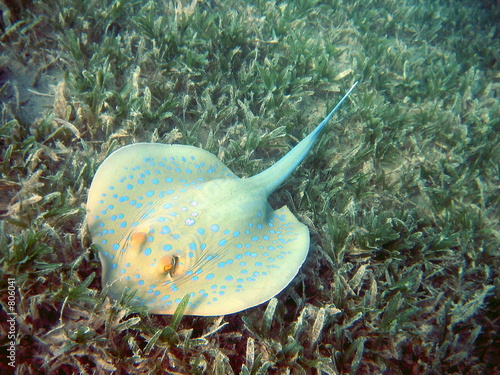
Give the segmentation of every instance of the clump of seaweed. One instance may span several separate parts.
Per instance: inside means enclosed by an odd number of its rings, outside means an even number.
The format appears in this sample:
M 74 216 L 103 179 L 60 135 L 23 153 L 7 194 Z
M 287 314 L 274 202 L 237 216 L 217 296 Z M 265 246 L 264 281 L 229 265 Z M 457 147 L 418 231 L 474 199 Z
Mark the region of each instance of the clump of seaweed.
M 168 2 L 117 0 L 76 1 L 68 0 L 10 0 L 0 4 L 0 271 L 2 347 L 8 346 L 9 289 L 15 279 L 15 366 L 18 374 L 62 373 L 209 374 L 409 374 L 460 373 L 477 374 L 498 372 L 500 235 L 499 226 L 500 105 L 498 6 L 472 1 L 453 2 L 319 1 L 190 1 Z M 92 248 L 84 220 L 87 189 L 100 162 L 116 148 L 139 140 L 198 145 L 220 157 L 237 175 L 250 177 L 273 163 L 312 128 L 353 79 L 361 81 L 349 105 L 340 110 L 339 119 L 321 139 L 316 150 L 272 199 L 276 207 L 285 204 L 312 230 L 312 246 L 307 260 L 293 284 L 266 305 L 225 317 L 183 317 L 181 307 L 174 316 L 157 316 L 127 304 L 134 294 L 110 302 L 100 281 L 100 264 Z M 1 361 L 2 372 L 14 369 Z

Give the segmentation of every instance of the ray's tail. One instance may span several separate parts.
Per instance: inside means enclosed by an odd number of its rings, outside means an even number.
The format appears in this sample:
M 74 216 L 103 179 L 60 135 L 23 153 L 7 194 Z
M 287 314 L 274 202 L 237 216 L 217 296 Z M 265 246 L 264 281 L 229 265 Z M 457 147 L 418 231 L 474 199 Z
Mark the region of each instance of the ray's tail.
M 353 85 L 323 121 L 305 138 L 301 141 L 281 159 L 271 167 L 260 173 L 248 179 L 262 188 L 262 193 L 264 193 L 268 196 L 278 188 L 288 177 L 303 160 L 313 146 L 317 138 L 320 134 L 333 115 L 355 87 L 358 82 L 355 82 Z

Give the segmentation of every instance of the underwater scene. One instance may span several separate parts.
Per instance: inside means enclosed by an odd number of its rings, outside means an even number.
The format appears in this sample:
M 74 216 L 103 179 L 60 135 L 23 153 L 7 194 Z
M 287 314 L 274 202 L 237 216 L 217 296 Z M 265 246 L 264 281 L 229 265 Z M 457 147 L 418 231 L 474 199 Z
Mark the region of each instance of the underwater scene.
M 0 9 L 0 374 L 180 374 L 187 375 L 500 374 L 500 2 L 495 0 L 254 0 L 1 0 Z

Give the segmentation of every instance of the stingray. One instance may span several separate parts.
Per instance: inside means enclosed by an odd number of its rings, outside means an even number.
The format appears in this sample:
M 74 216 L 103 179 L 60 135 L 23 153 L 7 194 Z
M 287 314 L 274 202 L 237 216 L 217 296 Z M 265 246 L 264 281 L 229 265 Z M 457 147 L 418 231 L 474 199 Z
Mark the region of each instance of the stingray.
M 97 249 L 102 266 L 102 282 L 109 287 L 109 295 L 114 299 L 120 299 L 124 292 L 134 293 L 130 303 L 146 306 L 149 312 L 157 314 L 173 314 L 184 295 L 191 297 L 184 313 L 188 315 L 212 316 L 229 314 L 244 310 L 270 300 L 287 286 L 297 274 L 307 255 L 310 241 L 308 228 L 297 220 L 286 206 L 274 211 L 266 199 L 275 191 L 304 159 L 329 120 L 355 86 L 356 82 L 324 120 L 305 138 L 270 168 L 252 177 L 239 179 L 219 158 L 204 150 L 193 146 L 149 143 L 137 143 L 120 148 L 105 159 L 96 172 L 89 191 L 87 206 L 87 219 L 93 243 Z

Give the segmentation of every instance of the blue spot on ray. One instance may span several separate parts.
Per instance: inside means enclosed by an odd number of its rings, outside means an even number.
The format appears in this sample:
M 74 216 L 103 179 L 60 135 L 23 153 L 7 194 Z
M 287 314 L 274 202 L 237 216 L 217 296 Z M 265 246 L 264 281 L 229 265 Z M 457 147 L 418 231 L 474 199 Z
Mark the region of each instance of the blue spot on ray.
M 135 291 L 136 296 L 131 303 L 146 305 L 151 313 L 172 314 L 185 294 L 192 296 L 185 314 L 210 316 L 233 313 L 265 302 L 281 291 L 296 275 L 307 254 L 309 246 L 309 233 L 307 227 L 299 222 L 286 206 L 274 211 L 267 201 L 268 195 L 275 191 L 305 157 L 324 127 L 338 107 L 338 105 L 318 127 L 272 167 L 255 176 L 240 180 L 213 154 L 192 146 L 139 143 L 124 147 L 111 154 L 100 166 L 91 185 L 87 205 L 87 218 L 92 238 L 98 251 L 103 269 L 102 273 L 103 283 L 108 285 L 110 297 L 120 298 L 124 290 Z

